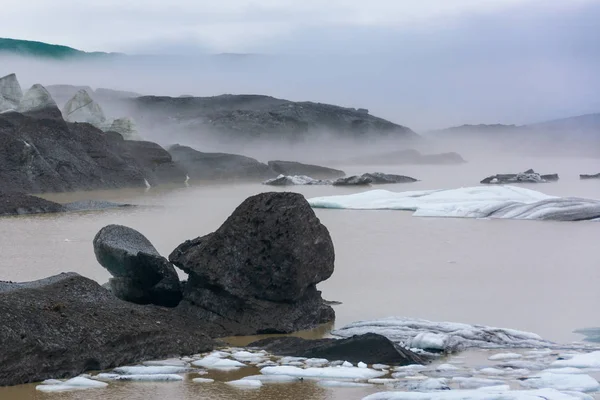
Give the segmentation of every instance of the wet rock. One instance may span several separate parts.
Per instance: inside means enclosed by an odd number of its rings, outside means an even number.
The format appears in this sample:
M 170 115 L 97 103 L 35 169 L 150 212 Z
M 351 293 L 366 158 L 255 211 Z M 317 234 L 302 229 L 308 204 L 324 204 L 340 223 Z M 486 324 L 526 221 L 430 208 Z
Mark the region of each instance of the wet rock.
M 113 293 L 118 297 L 123 300 L 139 304 L 154 304 L 169 307 L 173 307 L 179 304 L 182 296 L 180 282 L 174 267 L 163 257 L 158 252 L 145 236 L 133 229 L 119 225 L 108 225 L 100 230 L 93 240 L 94 252 L 99 263 L 113 275 L 109 282 Z
M 142 306 L 122 301 L 95 282 L 74 273 L 67 273 L 37 281 L 25 283 L 0 282 L 0 318 L 2 322 L 0 333 L 0 386 L 37 382 L 50 378 L 69 378 L 90 370 L 101 370 L 151 359 L 159 359 L 213 350 L 215 343 L 203 333 L 204 323 L 188 318 L 181 314 L 157 306 Z
M 559 179 L 558 174 L 553 174 L 541 175 L 537 173 L 532 169 L 516 174 L 499 174 L 485 178 L 479 183 L 486 184 L 500 184 L 523 183 L 544 183 L 552 181 L 558 181 Z
M 13 73 L 0 78 L 0 113 L 12 110 L 17 110 L 23 96 L 22 90 L 20 85 L 15 74 Z
M 386 184 L 405 183 L 409 183 L 416 182 L 417 179 L 410 177 L 401 175 L 387 174 L 379 172 L 372 173 L 366 173 L 361 176 L 363 178 L 369 178 L 372 184 Z
M 21 100 L 18 108 L 18 112 L 23 113 L 33 113 L 49 109 L 54 110 L 58 110 L 57 104 L 45 87 L 39 84 L 35 84 L 25 93 Z
M 67 102 L 63 110 L 63 115 L 66 121 L 71 122 L 89 123 L 99 128 L 105 127 L 106 123 L 106 117 L 100 105 L 93 100 L 85 89 L 81 89 Z
M 173 145 L 168 150 L 176 164 L 185 170 L 191 179 L 196 180 L 262 180 L 273 177 L 276 175 L 268 166 L 252 158 L 240 155 L 223 153 L 208 153 L 198 151 L 190 147 L 178 145 Z
M 276 337 L 264 339 L 252 343 L 247 346 L 262 349 L 272 354 L 284 356 L 291 356 L 311 358 L 323 358 L 329 360 L 344 360 L 354 363 L 363 362 L 368 364 L 381 363 L 391 365 L 425 364 L 426 360 L 411 351 L 398 346 L 382 335 L 369 333 L 361 335 L 357 335 L 346 339 L 325 339 L 309 340 L 296 337 Z
M 302 175 L 311 177 L 315 179 L 332 179 L 342 177 L 346 174 L 343 171 L 335 169 L 320 166 L 288 161 L 269 161 L 268 166 L 278 174 L 291 176 L 298 175 Z
M 580 175 L 580 179 L 600 179 L 600 173 L 591 175 L 583 174 Z
M 203 319 L 215 321 L 233 331 L 248 334 L 261 332 L 265 333 L 290 332 L 315 326 L 333 319 L 333 310 L 323 302 L 320 292 L 316 290 L 316 284 L 331 277 L 334 267 L 334 252 L 332 240 L 326 227 L 322 225 L 302 195 L 288 192 L 276 193 L 271 192 L 249 197 L 239 206 L 216 232 L 185 242 L 171 253 L 169 260 L 190 275 L 185 288 L 183 305 Z
M 37 197 L 21 193 L 6 193 L 0 192 L 0 216 L 46 213 L 53 213 L 65 211 L 64 207 L 60 204 Z
M 364 186 L 372 184 L 372 179 L 368 176 L 363 175 L 359 176 L 353 176 L 340 178 L 332 182 L 332 185 L 337 186 Z

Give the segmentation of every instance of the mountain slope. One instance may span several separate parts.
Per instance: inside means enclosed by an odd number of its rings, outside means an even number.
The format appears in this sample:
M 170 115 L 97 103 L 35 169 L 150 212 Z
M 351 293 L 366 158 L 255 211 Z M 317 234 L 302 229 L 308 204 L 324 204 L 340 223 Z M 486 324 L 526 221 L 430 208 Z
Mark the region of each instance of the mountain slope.
M 57 59 L 77 58 L 86 57 L 100 57 L 114 55 L 119 53 L 90 52 L 86 52 L 66 46 L 50 44 L 42 42 L 4 38 L 0 38 L 0 54 L 9 54 L 30 56 Z

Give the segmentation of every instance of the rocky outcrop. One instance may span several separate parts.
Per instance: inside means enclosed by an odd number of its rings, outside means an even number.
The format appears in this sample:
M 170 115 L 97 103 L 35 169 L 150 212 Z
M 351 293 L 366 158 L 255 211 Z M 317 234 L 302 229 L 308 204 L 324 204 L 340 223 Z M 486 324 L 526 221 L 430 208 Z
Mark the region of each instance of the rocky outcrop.
M 354 363 L 363 362 L 369 364 L 379 363 L 397 366 L 415 364 L 423 364 L 427 361 L 413 352 L 396 345 L 384 336 L 377 334 L 368 333 L 344 339 L 328 339 L 308 340 L 297 337 L 275 337 L 264 339 L 251 343 L 247 347 L 261 349 L 275 355 L 314 358 L 323 358 L 329 360 L 344 360 Z
M 13 73 L 0 78 L 0 113 L 12 110 L 17 110 L 23 96 L 22 90 L 20 85 L 15 74 Z
M 305 185 L 329 185 L 333 183 L 328 180 L 322 180 L 314 179 L 308 176 L 300 175 L 288 176 L 284 175 L 280 175 L 275 178 L 269 179 L 263 182 L 264 185 L 277 186 L 282 186 Z
M 58 108 L 56 103 L 45 87 L 39 84 L 35 84 L 25 93 L 21 100 L 18 108 L 18 112 L 23 113 L 34 113 L 50 109 L 54 110 Z
M 190 179 L 197 180 L 239 180 L 260 181 L 277 175 L 265 164 L 261 163 L 255 159 L 241 155 L 222 153 L 208 153 L 198 151 L 190 147 L 178 145 L 173 145 L 168 150 L 172 157 L 174 162 L 187 172 Z
M 121 118 L 118 118 L 114 120 L 108 129 L 108 131 L 116 132 L 122 135 L 124 139 L 129 140 L 141 140 L 141 137 L 138 132 L 134 121 L 132 118 L 125 117 Z
M 337 186 L 363 186 L 370 185 L 372 181 L 370 177 L 363 175 L 359 176 L 353 176 L 340 178 L 332 182 L 332 185 Z
M 400 175 L 391 174 L 387 174 L 379 172 L 375 172 L 371 173 L 366 173 L 361 176 L 370 180 L 372 184 L 387 184 L 406 183 L 410 183 L 415 182 L 418 180 L 411 177 Z
M 288 161 L 278 161 L 269 161 L 268 166 L 278 174 L 290 176 L 299 175 L 308 176 L 315 179 L 333 179 L 342 177 L 346 174 L 340 170 L 320 166 Z
M 530 169 L 524 172 L 516 174 L 499 174 L 488 177 L 484 179 L 479 183 L 486 184 L 500 184 L 523 183 L 543 183 L 556 181 L 560 180 L 558 174 L 553 174 L 541 175 L 537 173 L 532 169 Z
M 589 175 L 587 174 L 582 174 L 580 175 L 580 179 L 600 179 L 600 173 L 596 174 Z
M 62 205 L 57 203 L 53 202 L 37 197 L 21 193 L 6 193 L 0 192 L 0 216 L 46 213 L 53 213 L 66 211 Z
M 174 267 L 163 257 L 159 253 L 145 236 L 133 229 L 119 225 L 110 225 L 101 229 L 93 239 L 94 252 L 99 263 L 109 271 L 113 277 L 109 281 L 112 292 L 120 299 L 139 304 L 154 304 L 167 307 L 174 307 L 179 304 L 182 296 L 180 282 Z
M 179 307 L 203 320 L 223 326 L 224 330 L 238 334 L 269 333 L 285 333 L 308 328 L 333 320 L 335 312 L 324 303 L 315 285 L 330 277 L 334 268 L 334 249 L 328 230 L 322 225 L 305 199 L 300 194 L 284 192 L 276 193 L 270 192 L 250 197 L 239 206 L 217 231 L 208 235 L 184 242 L 168 256 L 171 262 L 190 275 L 184 289 L 184 299 Z
M 91 124 L 99 128 L 103 128 L 106 127 L 107 121 L 103 111 L 99 104 L 93 100 L 85 89 L 81 89 L 67 102 L 62 112 L 65 120 L 69 122 L 82 122 Z
M 0 282 L 0 318 L 2 322 L 0 333 L 0 386 L 22 384 L 52 378 L 72 377 L 90 370 L 101 370 L 146 360 L 193 354 L 212 350 L 216 344 L 202 332 L 206 324 L 161 307 L 137 305 L 120 300 L 95 282 L 74 273 L 67 273 L 28 283 Z

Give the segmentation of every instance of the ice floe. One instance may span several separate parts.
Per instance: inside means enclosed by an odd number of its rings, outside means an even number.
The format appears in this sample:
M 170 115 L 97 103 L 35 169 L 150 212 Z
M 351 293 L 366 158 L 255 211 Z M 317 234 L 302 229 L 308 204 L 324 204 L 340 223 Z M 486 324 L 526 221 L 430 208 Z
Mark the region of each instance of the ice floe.
M 480 325 L 472 325 L 460 323 L 444 322 L 436 322 L 420 319 L 397 317 L 392 317 L 376 320 L 355 322 L 332 332 L 334 336 L 346 338 L 367 333 L 375 333 L 385 336 L 394 342 L 409 348 L 418 350 L 451 352 L 463 350 L 469 348 L 516 348 L 553 347 L 557 345 L 543 339 L 537 334 L 510 329 L 498 328 Z
M 600 368 L 600 351 L 595 351 L 588 353 L 575 355 L 569 359 L 561 360 L 557 360 L 551 364 L 554 367 L 564 367 L 587 368 Z
M 496 379 L 476 378 L 472 377 L 455 377 L 451 379 L 453 383 L 457 383 L 460 389 L 480 389 L 478 388 L 497 386 L 505 385 L 506 383 L 505 381 Z
M 355 194 L 319 197 L 308 199 L 309 204 L 315 208 L 349 209 L 360 210 L 397 210 L 414 211 L 414 216 L 429 217 L 497 218 L 572 221 L 600 219 L 600 200 L 550 196 L 540 192 L 513 186 L 478 186 L 454 189 L 396 192 L 384 190 L 372 190 Z
M 356 382 L 344 381 L 326 380 L 322 380 L 317 382 L 317 385 L 324 387 L 339 388 L 345 388 L 366 387 L 370 387 L 374 385 L 367 383 Z
M 113 372 L 118 374 L 129 375 L 142 375 L 165 374 L 173 374 L 189 372 L 191 368 L 179 366 L 125 366 L 123 367 L 114 368 Z
M 364 397 L 363 400 L 574 400 L 589 399 L 589 397 L 577 392 L 563 392 L 553 389 L 525 390 L 511 390 L 505 387 L 492 387 L 472 390 L 452 390 L 429 392 L 383 392 L 377 393 Z
M 50 384 L 43 384 L 36 386 L 36 390 L 43 392 L 59 392 L 80 390 L 84 390 L 98 388 L 104 388 L 108 386 L 107 383 L 98 381 L 83 377 L 76 377 L 66 381 L 58 383 L 54 382 Z
M 244 388 L 259 388 L 262 386 L 262 382 L 258 380 L 247 380 L 241 379 L 239 380 L 229 381 L 225 382 L 226 384 L 237 387 Z
M 226 370 L 235 370 L 237 369 L 248 366 L 240 361 L 222 358 L 217 355 L 212 354 L 205 357 L 199 360 L 192 362 L 193 366 L 201 367 L 209 369 Z
M 183 379 L 182 375 L 162 373 L 164 374 L 157 373 L 153 374 L 128 374 L 128 375 L 113 373 L 101 373 L 97 375 L 94 378 L 103 381 L 124 381 L 147 382 L 171 382 L 182 381 Z
M 523 357 L 521 354 L 515 353 L 498 353 L 489 357 L 488 360 L 495 361 L 499 361 L 514 360 L 519 359 Z
M 197 377 L 199 378 L 194 378 L 193 377 L 192 382 L 197 383 L 213 383 L 215 379 L 205 378 Z
M 525 387 L 534 389 L 547 388 L 551 388 L 559 390 L 564 390 L 586 392 L 598 391 L 600 389 L 600 385 L 596 379 L 588 375 L 582 374 L 558 374 L 545 372 L 532 376 L 520 381 L 521 385 Z
M 328 367 L 318 368 L 310 367 L 305 369 L 293 366 L 278 366 L 274 367 L 266 367 L 260 370 L 261 374 L 268 375 L 284 375 L 307 378 L 318 378 L 341 379 L 358 379 L 365 380 L 382 377 L 388 373 L 384 371 L 379 371 L 367 368 L 349 367 Z
M 264 383 L 282 383 L 297 382 L 300 378 L 296 376 L 282 375 L 253 375 L 242 378 L 244 380 L 258 380 Z

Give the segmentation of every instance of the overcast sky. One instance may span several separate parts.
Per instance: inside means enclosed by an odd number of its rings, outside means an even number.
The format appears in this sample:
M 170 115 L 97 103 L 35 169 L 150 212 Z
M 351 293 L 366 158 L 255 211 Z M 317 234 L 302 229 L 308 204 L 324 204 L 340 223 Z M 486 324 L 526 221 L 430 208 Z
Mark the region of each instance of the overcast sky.
M 202 63 L 174 61 L 164 57 L 125 66 L 84 70 L 62 66 L 36 67 L 0 65 L 0 73 L 16 72 L 27 82 L 82 84 L 138 91 L 142 93 L 210 95 L 225 93 L 260 93 L 297 100 L 323 101 L 347 106 L 368 108 L 375 114 L 417 129 L 427 129 L 469 123 L 526 123 L 600 111 L 600 0 L 219 0 L 205 1 L 183 0 L 2 0 L 1 36 L 62 44 L 88 51 L 113 51 L 134 54 L 260 53 L 275 55 L 300 55 L 304 58 L 241 60 L 210 67 Z

